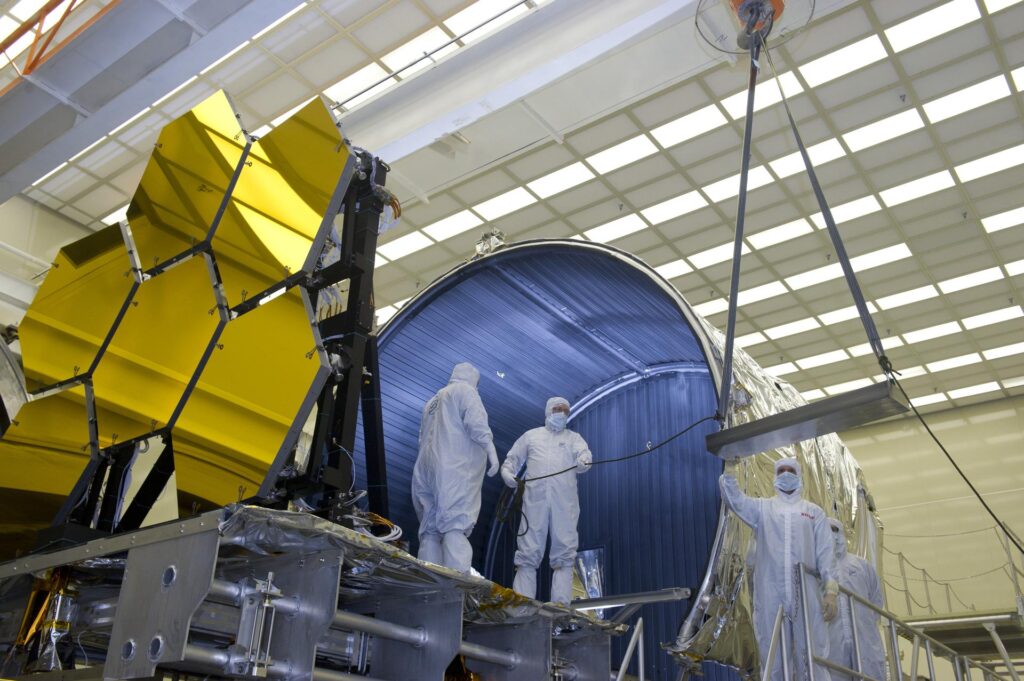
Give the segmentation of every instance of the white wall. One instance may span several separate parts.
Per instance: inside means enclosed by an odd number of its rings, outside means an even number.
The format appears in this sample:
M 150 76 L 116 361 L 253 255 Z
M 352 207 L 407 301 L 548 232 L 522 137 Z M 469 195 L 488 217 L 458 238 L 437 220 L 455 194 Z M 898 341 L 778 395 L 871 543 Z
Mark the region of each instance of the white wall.
M 19 322 L 45 271 L 60 247 L 93 232 L 89 229 L 24 197 L 17 196 L 0 205 L 0 326 Z M 17 251 L 27 254 L 28 258 L 18 255 Z
M 902 586 L 898 559 L 889 552 L 900 552 L 937 579 L 947 581 L 963 601 L 980 609 L 1014 609 L 1014 590 L 1008 576 L 1000 569 L 1009 559 L 993 528 L 994 522 L 915 418 L 905 418 L 860 428 L 842 435 L 864 470 L 884 526 L 883 576 L 890 585 Z M 995 512 L 1019 535 L 1024 535 L 1024 395 L 931 414 L 925 417 L 937 435 Z M 891 588 L 887 590 L 890 608 L 896 613 L 906 613 L 905 595 Z M 944 588 L 929 588 L 937 611 L 948 611 Z M 927 601 L 923 582 L 913 582 L 911 592 L 921 603 Z M 920 573 L 907 566 L 908 576 L 920 578 Z M 953 612 L 965 609 L 953 600 Z M 913 603 L 913 614 L 925 614 Z M 1014 552 L 1019 567 L 1022 556 Z

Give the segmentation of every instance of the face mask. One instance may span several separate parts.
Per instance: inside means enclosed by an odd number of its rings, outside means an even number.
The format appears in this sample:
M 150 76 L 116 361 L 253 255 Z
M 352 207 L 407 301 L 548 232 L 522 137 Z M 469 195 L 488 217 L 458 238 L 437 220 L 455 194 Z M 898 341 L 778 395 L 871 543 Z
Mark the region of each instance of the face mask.
M 800 479 L 798 475 L 794 473 L 786 471 L 776 476 L 774 484 L 775 488 L 780 491 L 786 493 L 791 493 L 800 488 Z
M 567 421 L 567 415 L 562 412 L 554 412 L 546 418 L 546 422 L 547 426 L 556 432 L 560 432 L 565 428 Z

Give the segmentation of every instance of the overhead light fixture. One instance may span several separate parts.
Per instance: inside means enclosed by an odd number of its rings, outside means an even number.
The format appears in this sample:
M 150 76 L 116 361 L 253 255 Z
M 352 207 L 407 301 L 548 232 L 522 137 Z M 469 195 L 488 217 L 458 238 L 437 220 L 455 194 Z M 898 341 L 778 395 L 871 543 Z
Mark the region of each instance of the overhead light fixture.
M 843 273 L 841 265 L 837 263 L 829 264 L 812 270 L 788 277 L 785 280 L 786 285 L 792 289 L 797 290 L 842 277 Z
M 873 353 L 873 349 L 869 343 L 864 343 L 845 349 L 854 357 L 866 356 Z M 885 350 L 903 346 L 904 344 L 903 340 L 897 337 L 880 338 L 882 346 Z
M 584 234 L 590 240 L 602 243 L 607 243 L 644 229 L 647 225 L 638 214 L 630 214 L 599 226 L 585 231 Z
M 398 311 L 396 307 L 392 306 L 385 306 L 375 310 L 375 315 L 376 323 L 379 325 L 391 319 Z
M 797 237 L 814 231 L 806 219 L 802 218 L 747 236 L 747 240 L 756 248 L 760 249 L 786 242 Z
M 837 139 L 833 138 L 807 148 L 808 154 L 814 166 L 820 166 L 845 155 L 845 151 Z M 783 178 L 791 176 L 805 170 L 803 158 L 799 151 L 769 162 L 771 169 L 778 177 Z
M 716 105 L 712 104 L 652 129 L 651 134 L 662 147 L 668 148 L 703 134 L 726 124 L 727 120 Z
M 823 325 L 831 325 L 858 318 L 859 313 L 855 305 L 818 315 L 818 318 Z M 866 305 L 869 311 L 873 314 L 878 312 L 878 308 L 872 302 L 868 301 Z
M 729 304 L 725 298 L 720 298 L 697 305 L 693 306 L 693 310 L 703 317 L 708 317 L 728 310 Z
M 306 4 L 302 3 L 271 23 L 251 37 L 252 40 L 257 40 L 282 24 L 298 12 L 305 8 Z
M 683 259 L 679 259 L 674 261 L 664 264 L 655 268 L 655 271 L 664 278 L 670 280 L 693 271 L 691 266 Z
M 961 276 L 945 280 L 938 283 L 938 286 L 942 293 L 947 294 L 999 280 L 1003 278 L 1003 273 L 999 267 L 994 267 Z
M 734 243 L 727 243 L 689 256 L 688 260 L 698 269 L 706 268 L 731 259 L 733 255 L 734 247 Z M 741 254 L 744 255 L 751 253 L 749 248 L 744 243 L 741 247 Z
M 904 183 L 880 192 L 880 196 L 887 207 L 893 207 L 931 194 L 955 186 L 955 181 L 948 170 L 943 170 L 936 173 Z
M 246 40 L 224 55 L 212 63 L 207 66 L 199 72 L 199 75 L 204 75 L 216 68 L 238 53 L 248 45 L 250 41 Z
M 987 360 L 993 360 L 1024 353 L 1024 341 L 982 351 L 983 357 Z
M 845 350 L 840 349 L 796 360 L 796 363 L 799 368 L 804 370 L 818 367 L 842 361 L 850 358 Z
M 800 393 L 801 397 L 802 397 L 809 402 L 815 400 L 823 398 L 827 395 L 823 390 L 819 389 L 812 389 Z
M 702 188 L 705 194 L 715 203 L 739 195 L 740 174 L 736 174 L 708 185 Z M 748 178 L 748 192 L 774 182 L 773 178 L 764 165 L 749 169 Z
M 68 166 L 68 162 L 65 161 L 32 183 L 33 186 L 36 186 L 42 183 L 63 169 Z
M 599 173 L 604 174 L 658 152 L 658 148 L 644 133 L 630 139 L 620 143 L 586 158 L 587 162 Z
M 128 209 L 130 204 L 127 204 L 101 219 L 105 225 L 111 225 L 119 223 L 122 220 L 126 219 Z
M 703 196 L 696 190 L 683 195 L 675 197 L 649 207 L 640 211 L 641 215 L 650 222 L 656 225 L 695 211 L 708 205 Z
M 462 233 L 480 225 L 482 221 L 479 217 L 469 210 L 464 210 L 422 228 L 422 231 L 436 241 L 442 241 L 451 237 Z
M 824 389 L 825 393 L 831 396 L 840 394 L 868 386 L 873 384 L 872 380 L 868 378 L 863 378 L 827 386 Z
M 871 64 L 886 58 L 887 54 L 884 46 L 877 35 L 871 35 L 863 39 L 818 58 L 799 67 L 799 71 L 810 87 L 815 87 L 850 73 Z
M 926 364 L 928 371 L 934 373 L 970 365 L 981 362 L 983 357 L 978 353 L 968 353 L 968 354 L 937 361 Z
M 129 126 L 137 121 L 152 110 L 150 107 L 146 107 L 122 123 L 109 132 L 108 135 L 112 136 L 117 134 Z
M 855 271 L 862 271 L 894 262 L 908 257 L 912 254 L 904 243 L 877 250 L 850 259 L 851 268 Z M 829 281 L 843 276 L 842 266 L 838 263 L 835 263 L 785 278 L 785 283 L 794 290 L 805 288 L 817 284 Z
M 960 326 L 957 322 L 948 322 L 909 332 L 902 334 L 905 341 L 912 344 L 930 340 L 958 333 L 962 330 Z
M 742 335 L 735 338 L 735 344 L 740 347 L 749 347 L 760 343 L 767 342 L 768 339 L 760 332 L 753 332 L 753 333 Z
M 881 310 L 886 310 L 936 297 L 940 294 L 934 285 L 926 285 L 921 287 L 876 299 L 876 303 Z
M 1020 225 L 1024 223 L 1024 206 L 1004 212 L 985 218 L 981 218 L 981 223 L 986 232 L 992 233 Z
M 374 96 L 396 82 L 393 78 L 387 79 L 377 85 L 373 85 L 386 78 L 389 74 L 386 70 L 376 63 L 371 63 L 324 90 L 323 95 L 349 109 Z
M 777 340 L 786 337 L 809 331 L 820 327 L 818 321 L 812 317 L 768 328 L 764 330 L 765 335 L 772 340 Z
M 899 52 L 946 33 L 980 18 L 980 13 L 976 0 L 953 0 L 934 9 L 924 12 L 891 27 L 883 31 L 895 52 Z
M 788 291 L 781 281 L 775 281 L 769 283 L 741 291 L 737 295 L 737 305 L 741 306 L 751 304 L 787 293 Z
M 754 108 L 755 112 L 779 103 L 782 99 L 782 91 L 785 92 L 786 97 L 793 97 L 803 92 L 801 84 L 792 72 L 787 72 L 780 75 L 778 79 L 772 78 L 758 85 Z M 722 100 L 721 104 L 726 110 L 730 117 L 737 121 L 744 118 L 746 113 L 747 91 L 745 89 Z M 780 92 L 778 82 L 782 82 L 782 90 Z
M 919 365 L 905 368 L 899 368 L 898 372 L 901 379 L 908 379 L 927 374 L 924 367 Z M 879 381 L 888 379 L 884 374 L 882 375 L 878 375 L 874 378 Z
M 966 182 L 1011 168 L 1024 163 L 1024 143 L 999 152 L 956 166 L 954 169 L 961 182 Z
M 527 187 L 541 198 L 545 199 L 583 183 L 595 177 L 594 173 L 585 165 L 581 162 L 577 162 L 550 173 L 528 183 Z
M 403 69 L 399 75 L 403 79 L 429 66 L 437 60 L 457 50 L 457 43 L 452 43 L 442 49 L 438 49 L 450 41 L 449 36 L 440 28 L 435 26 L 382 57 L 381 60 L 390 71 L 395 72 Z M 435 50 L 439 50 L 428 57 L 427 54 Z
M 538 200 L 523 187 L 518 187 L 472 207 L 474 211 L 488 221 L 494 220 L 534 203 Z
M 962 319 L 963 326 L 968 329 L 973 329 L 995 324 L 1001 322 L 1024 317 L 1024 309 L 1019 305 L 1012 306 Z
M 998 383 L 993 381 L 948 391 L 949 398 L 954 400 L 983 394 L 1000 390 L 1001 388 Z
M 799 371 L 797 366 L 791 362 L 788 362 L 768 367 L 764 367 L 764 370 L 769 374 L 773 376 L 778 377 Z
M 915 108 L 885 118 L 849 132 L 842 135 L 843 139 L 853 152 L 857 152 L 895 138 L 924 127 L 925 123 L 917 109 Z
M 417 230 L 411 233 L 389 242 L 378 246 L 377 251 L 386 257 L 390 262 L 396 260 L 423 249 L 435 243 L 425 235 Z
M 510 0 L 478 0 L 443 22 L 446 27 L 456 35 L 467 34 L 461 39 L 467 44 L 476 40 L 513 21 L 529 11 L 527 7 L 521 3 L 510 8 Z M 472 29 L 481 24 L 485 24 L 478 29 L 468 33 Z
M 834 221 L 839 225 L 881 210 L 882 207 L 874 195 L 870 195 L 840 205 L 831 209 Z M 820 212 L 812 215 L 811 219 L 819 229 L 825 229 L 826 225 L 823 216 Z
M 947 396 L 941 392 L 909 399 L 911 404 L 916 407 L 921 407 L 943 402 L 948 400 Z
M 853 270 L 859 272 L 892 263 L 912 256 L 910 249 L 905 243 L 901 243 L 851 258 L 850 263 Z
M 1011 92 L 1005 76 L 1001 74 L 984 81 L 923 104 L 923 109 L 930 122 L 934 124 L 947 119 L 974 109 L 1002 98 L 1010 96 Z
M 1008 276 L 1015 276 L 1020 274 L 1024 274 L 1024 259 L 1014 261 L 1003 265 L 1006 271 Z

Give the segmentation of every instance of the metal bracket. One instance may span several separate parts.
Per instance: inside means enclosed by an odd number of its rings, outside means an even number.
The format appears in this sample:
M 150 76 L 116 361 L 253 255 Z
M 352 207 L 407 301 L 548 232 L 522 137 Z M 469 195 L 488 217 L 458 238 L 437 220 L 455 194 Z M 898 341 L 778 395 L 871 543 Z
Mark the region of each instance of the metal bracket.
M 104 669 L 104 679 L 133 679 L 153 676 L 158 664 L 183 661 L 192 616 L 209 591 L 218 554 L 219 534 L 215 526 L 212 530 L 135 548 L 129 551 Z

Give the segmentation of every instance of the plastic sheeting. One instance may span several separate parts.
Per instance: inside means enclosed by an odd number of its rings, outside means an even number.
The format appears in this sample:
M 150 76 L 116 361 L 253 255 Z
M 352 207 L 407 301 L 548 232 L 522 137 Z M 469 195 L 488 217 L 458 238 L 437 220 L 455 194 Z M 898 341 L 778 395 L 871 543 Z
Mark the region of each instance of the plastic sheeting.
M 469 360 L 481 370 L 480 391 L 501 456 L 522 432 L 543 423 L 543 402 L 552 395 L 564 395 L 575 405 L 570 426 L 586 437 L 597 461 L 635 452 L 714 412 L 723 337 L 692 312 L 676 290 L 640 260 L 604 245 L 570 241 L 539 241 L 514 245 L 456 268 L 424 289 L 393 318 L 380 335 L 380 371 L 391 519 L 413 537 L 417 526 L 409 495 L 421 406 L 443 384 L 455 363 Z M 680 665 L 703 668 L 712 677 L 732 675 L 727 669 L 705 663 L 709 659 L 750 671 L 758 664 L 750 621 L 750 599 L 744 567 L 752 543 L 749 531 L 734 518 L 722 524 L 717 482 L 722 462 L 705 451 L 704 437 L 715 425 L 707 423 L 657 452 L 627 462 L 595 467 L 580 478 L 580 548 L 602 548 L 607 596 L 681 585 L 695 591 L 690 602 L 649 605 L 643 609 L 648 640 L 647 675 L 657 679 L 675 679 L 679 670 L 657 646 L 665 644 Z M 748 494 L 772 495 L 772 462 L 781 456 L 797 455 L 804 463 L 806 496 L 843 520 L 852 536 L 859 475 L 857 464 L 834 435 L 746 459 L 740 480 Z M 736 351 L 733 423 L 755 419 L 805 403 L 794 388 L 765 374 L 744 352 Z M 502 485 L 499 479 L 484 482 L 484 501 L 473 540 L 478 570 Z M 514 540 L 506 531 L 495 553 L 494 581 L 511 584 Z M 362 456 L 356 455 L 358 483 L 365 482 Z

